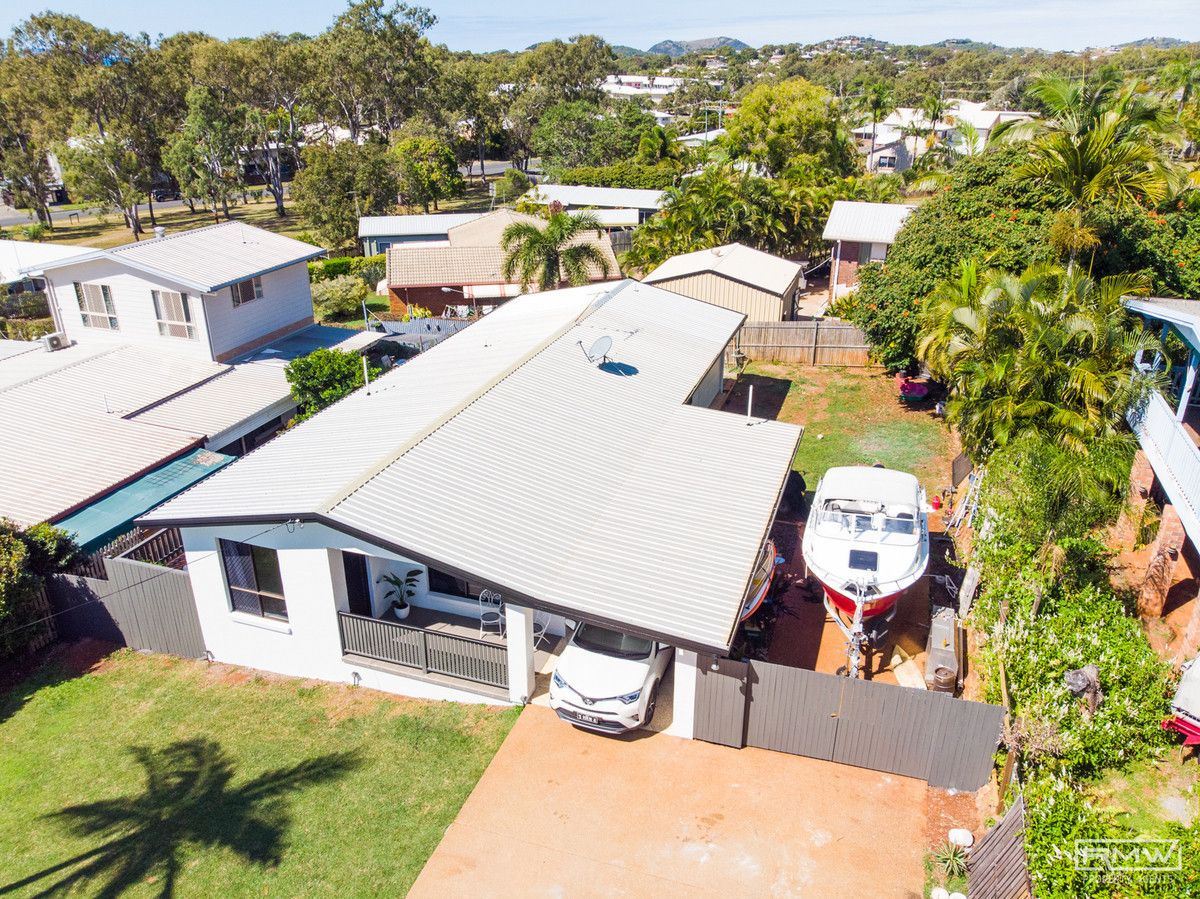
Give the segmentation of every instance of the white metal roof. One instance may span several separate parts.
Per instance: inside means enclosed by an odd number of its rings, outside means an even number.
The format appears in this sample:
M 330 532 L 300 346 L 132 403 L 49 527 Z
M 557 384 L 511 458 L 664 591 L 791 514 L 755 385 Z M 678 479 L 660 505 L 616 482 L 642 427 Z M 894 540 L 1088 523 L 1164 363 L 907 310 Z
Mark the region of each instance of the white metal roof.
M 381 379 L 370 397 L 361 390 L 146 516 L 146 520 L 181 524 L 312 516 L 425 561 L 472 574 L 525 601 L 698 647 L 727 648 L 801 431 L 796 427 L 684 404 L 741 324 L 743 315 L 628 280 L 613 287 L 578 288 L 519 297 Z M 607 366 L 590 362 L 583 352 L 601 335 L 613 338 Z
M 822 238 L 828 241 L 840 240 L 890 244 L 894 243 L 899 230 L 916 206 L 904 204 L 890 204 L 839 200 L 834 202 Z
M 372 237 L 383 237 L 444 236 L 449 228 L 475 220 L 485 213 L 454 213 L 414 215 L 373 216 L 360 218 L 358 234 L 359 238 Z
M 548 204 L 556 201 L 565 206 L 624 208 L 633 208 L 641 210 L 659 209 L 662 205 L 664 192 L 655 190 L 597 187 L 571 185 L 541 184 L 530 190 L 526 197 L 531 201 L 542 204 Z
M 44 264 L 93 252 L 91 248 L 57 243 L 42 243 L 30 241 L 0 240 L 0 285 L 7 284 L 21 280 L 26 272 L 37 269 Z
M 140 241 L 107 250 L 100 250 L 42 265 L 42 271 L 96 259 L 106 259 L 187 287 L 201 293 L 211 293 L 242 280 L 323 255 L 324 249 L 239 222 L 225 222 L 195 229 L 170 233 L 163 237 Z
M 0 409 L 4 410 L 0 437 L 0 517 L 10 517 L 25 525 L 56 518 L 200 442 L 211 440 L 263 413 L 282 414 L 293 406 L 283 367 L 284 362 L 319 345 L 356 350 L 380 338 L 379 334 L 313 326 L 272 344 L 279 352 L 258 351 L 254 361 L 233 365 L 218 364 L 193 356 L 122 345 L 96 349 L 75 345 L 49 354 L 41 349 L 0 357 Z
M 8 359 L 12 357 L 34 352 L 46 352 L 43 344 L 39 341 L 35 341 L 4 339 L 0 339 L 0 360 Z
M 1130 297 L 1123 298 L 1122 302 L 1131 311 L 1173 324 L 1180 333 L 1194 349 L 1200 351 L 1200 301 L 1192 299 L 1146 297 Z
M 675 256 L 667 260 L 643 279 L 645 283 L 658 283 L 668 280 L 709 272 L 776 294 L 781 295 L 791 287 L 802 270 L 800 264 L 739 244 L 735 243 Z

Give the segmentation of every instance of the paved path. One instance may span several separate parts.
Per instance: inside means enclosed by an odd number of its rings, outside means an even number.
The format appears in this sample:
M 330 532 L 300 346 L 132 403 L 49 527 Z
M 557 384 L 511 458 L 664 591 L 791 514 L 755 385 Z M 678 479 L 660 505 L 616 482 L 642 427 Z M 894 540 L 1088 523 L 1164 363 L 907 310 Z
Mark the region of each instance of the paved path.
M 689 896 L 920 897 L 923 885 L 924 782 L 763 750 L 739 750 L 657 734 L 635 739 L 615 739 L 583 733 L 561 723 L 549 709 L 531 705 L 526 709 L 413 886 L 410 897 L 492 897 Z

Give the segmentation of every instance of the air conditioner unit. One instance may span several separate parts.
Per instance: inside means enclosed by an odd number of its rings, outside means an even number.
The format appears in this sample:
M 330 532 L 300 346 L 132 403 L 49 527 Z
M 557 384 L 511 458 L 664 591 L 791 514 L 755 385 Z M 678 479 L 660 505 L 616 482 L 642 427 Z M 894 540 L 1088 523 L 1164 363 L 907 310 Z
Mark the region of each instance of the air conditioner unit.
M 69 345 L 66 335 L 62 331 L 43 335 L 41 339 L 47 352 L 52 352 L 63 348 Z

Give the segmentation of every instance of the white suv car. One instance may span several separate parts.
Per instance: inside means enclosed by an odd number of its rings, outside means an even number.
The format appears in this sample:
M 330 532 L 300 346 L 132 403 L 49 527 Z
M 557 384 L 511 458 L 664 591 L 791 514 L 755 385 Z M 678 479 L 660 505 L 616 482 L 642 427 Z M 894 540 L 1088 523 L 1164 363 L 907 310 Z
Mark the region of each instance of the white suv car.
M 659 686 L 671 661 L 672 648 L 644 638 L 625 634 L 588 623 L 581 623 L 559 658 L 552 676 L 550 691 L 550 705 L 563 720 L 580 727 L 604 733 L 621 733 L 648 725 L 653 718 Z

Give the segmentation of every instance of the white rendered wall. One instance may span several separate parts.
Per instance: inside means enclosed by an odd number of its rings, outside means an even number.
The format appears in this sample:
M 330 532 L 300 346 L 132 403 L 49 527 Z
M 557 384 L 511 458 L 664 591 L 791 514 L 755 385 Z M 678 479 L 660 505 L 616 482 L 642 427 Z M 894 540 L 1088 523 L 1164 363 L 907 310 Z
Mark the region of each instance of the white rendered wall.
M 402 566 L 410 564 L 397 555 L 318 524 L 291 527 L 263 525 L 181 529 L 200 622 L 207 649 L 214 660 L 294 676 L 354 684 L 356 673 L 362 686 L 415 697 L 475 703 L 499 703 L 474 693 L 350 664 L 343 660 L 336 611 L 348 611 L 340 550 L 356 550 L 374 556 L 385 557 Z M 232 612 L 217 544 L 218 537 L 277 549 L 289 619 L 283 622 Z
M 696 686 L 698 674 L 697 669 L 697 652 L 676 648 L 674 655 L 674 687 L 672 713 L 672 723 L 664 732 L 668 734 L 691 739 L 694 734 L 694 719 Z

